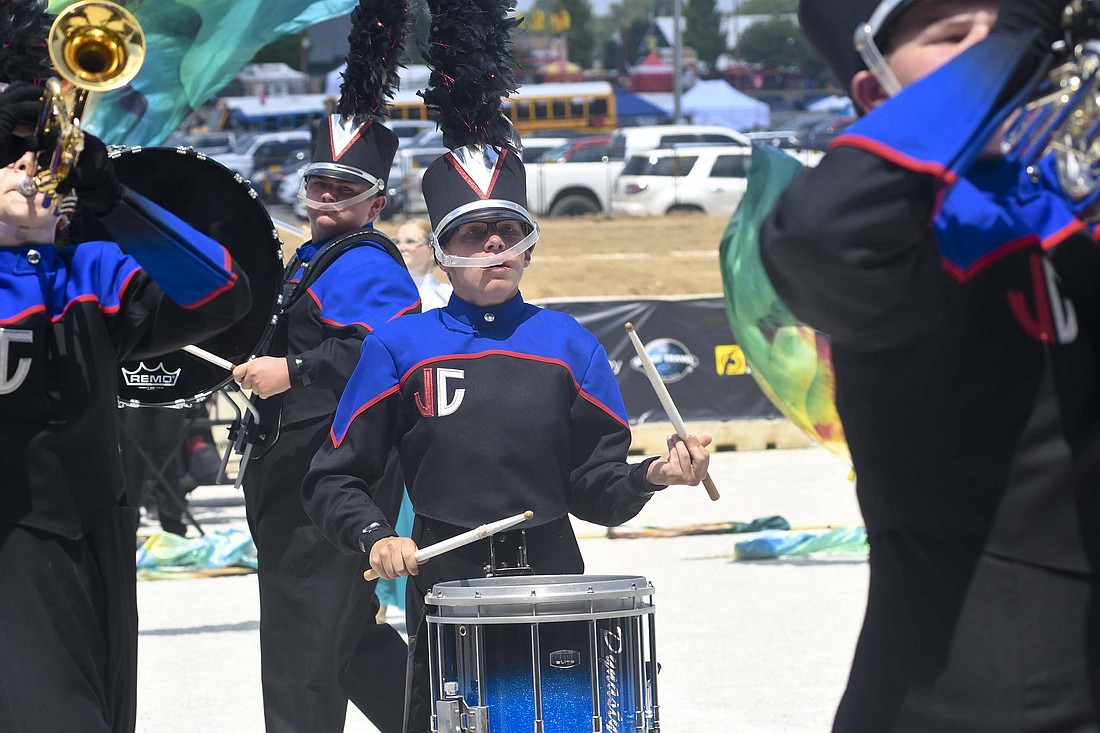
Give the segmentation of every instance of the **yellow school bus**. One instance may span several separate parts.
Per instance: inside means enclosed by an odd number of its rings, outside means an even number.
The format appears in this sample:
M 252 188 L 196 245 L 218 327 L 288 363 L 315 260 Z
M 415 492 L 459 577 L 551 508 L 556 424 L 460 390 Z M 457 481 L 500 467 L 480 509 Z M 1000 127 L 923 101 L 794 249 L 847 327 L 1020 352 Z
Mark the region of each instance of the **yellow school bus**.
M 524 85 L 504 101 L 504 110 L 520 134 L 542 131 L 567 130 L 581 130 L 596 133 L 617 129 L 617 121 L 614 90 L 609 82 L 578 82 L 574 83 L 553 83 Z M 422 98 L 412 92 L 398 92 L 390 108 L 391 118 L 395 120 L 426 120 L 428 116 Z

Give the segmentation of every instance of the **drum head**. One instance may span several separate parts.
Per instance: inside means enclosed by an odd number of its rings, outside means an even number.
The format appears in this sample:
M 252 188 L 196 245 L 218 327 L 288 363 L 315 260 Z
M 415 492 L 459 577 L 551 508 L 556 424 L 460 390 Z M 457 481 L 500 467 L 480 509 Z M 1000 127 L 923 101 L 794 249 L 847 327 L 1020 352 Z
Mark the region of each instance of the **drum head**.
M 222 165 L 189 149 L 167 148 L 129 148 L 114 154 L 115 171 L 120 181 L 223 245 L 248 277 L 252 295 L 252 308 L 242 320 L 211 338 L 196 345 L 237 365 L 255 353 L 271 327 L 276 301 L 282 285 L 283 266 L 280 240 L 271 219 L 247 182 Z M 120 364 L 118 390 L 120 402 L 136 406 L 178 406 L 199 402 L 230 381 L 230 373 L 181 350 L 159 357 Z

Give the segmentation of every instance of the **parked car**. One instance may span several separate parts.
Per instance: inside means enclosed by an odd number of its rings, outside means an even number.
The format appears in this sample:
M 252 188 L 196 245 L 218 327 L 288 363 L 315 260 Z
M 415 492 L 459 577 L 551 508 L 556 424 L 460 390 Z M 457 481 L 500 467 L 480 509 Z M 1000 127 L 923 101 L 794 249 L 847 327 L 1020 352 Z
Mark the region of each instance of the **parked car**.
M 600 161 L 609 156 L 611 136 L 604 135 L 579 138 L 545 152 L 539 158 L 537 162 L 589 162 Z
M 175 133 L 164 142 L 164 147 L 189 147 L 209 156 L 215 157 L 230 152 L 236 141 L 237 135 L 232 131 L 214 131 L 206 132 Z
M 719 126 L 679 124 L 673 125 L 642 126 L 622 128 L 612 133 L 610 156 L 610 160 L 627 160 L 634 155 L 646 151 L 678 145 L 710 143 L 749 146 L 751 142 L 744 134 L 730 128 Z
M 737 207 L 747 187 L 746 174 L 751 164 L 752 146 L 738 145 L 702 145 L 665 148 L 634 155 L 628 159 L 615 185 L 611 202 L 611 211 L 618 215 L 657 216 L 675 212 L 701 212 L 711 215 L 729 215 Z
M 230 153 L 212 156 L 218 161 L 247 180 L 252 180 L 256 173 L 270 165 L 279 164 L 296 150 L 309 149 L 312 137 L 308 131 L 300 130 L 258 133 L 238 137 Z
M 306 146 L 295 150 L 280 163 L 271 165 L 257 171 L 254 175 L 252 181 L 253 187 L 264 201 L 280 200 L 282 185 L 288 176 L 292 176 L 310 161 L 312 151 Z
M 426 120 L 388 120 L 383 124 L 396 134 L 399 139 L 399 144 L 404 145 L 408 142 L 412 141 L 429 131 L 435 131 L 437 128 L 437 123 Z

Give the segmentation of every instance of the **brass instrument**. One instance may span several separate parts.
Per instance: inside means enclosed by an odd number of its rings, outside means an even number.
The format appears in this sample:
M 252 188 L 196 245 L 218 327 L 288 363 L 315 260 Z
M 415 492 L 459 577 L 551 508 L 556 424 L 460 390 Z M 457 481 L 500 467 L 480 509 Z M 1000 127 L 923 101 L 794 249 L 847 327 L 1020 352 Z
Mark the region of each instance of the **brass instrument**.
M 1011 159 L 1018 160 L 1032 168 L 1049 154 L 1053 154 L 1054 168 L 1063 191 L 1075 202 L 1085 202 L 1100 190 L 1100 0 L 1072 0 L 1066 5 L 1063 16 L 1064 40 L 1053 48 L 1059 59 L 1045 81 L 1037 90 L 1037 96 L 1021 108 L 1004 136 L 1001 149 Z
M 20 191 L 29 196 L 39 191 L 46 193 L 48 206 L 58 186 L 73 170 L 83 149 L 83 118 L 90 94 L 119 88 L 130 82 L 139 71 L 146 53 L 144 33 L 134 16 L 123 7 L 107 0 L 84 0 L 70 6 L 58 15 L 51 27 L 48 39 L 49 54 L 59 75 L 73 86 L 74 91 L 67 96 L 59 80 L 53 77 L 46 82 L 43 98 L 43 105 L 36 131 L 37 136 L 57 132 L 57 142 L 51 159 L 47 165 L 40 164 L 33 177 L 27 179 Z

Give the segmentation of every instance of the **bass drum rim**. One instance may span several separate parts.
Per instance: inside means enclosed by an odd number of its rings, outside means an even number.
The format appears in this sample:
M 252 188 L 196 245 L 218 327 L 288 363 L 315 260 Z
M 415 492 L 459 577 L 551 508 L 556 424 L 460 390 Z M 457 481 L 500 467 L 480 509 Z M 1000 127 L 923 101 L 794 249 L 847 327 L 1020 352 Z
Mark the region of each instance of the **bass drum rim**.
M 234 325 L 194 345 L 238 365 L 260 352 L 275 330 L 277 299 L 282 287 L 283 267 L 282 241 L 272 219 L 249 182 L 220 163 L 191 148 L 146 147 L 112 148 L 111 155 L 119 181 L 178 217 L 224 246 L 249 280 L 253 304 L 248 313 Z M 178 350 L 157 357 L 119 362 L 117 390 L 119 406 L 184 408 L 200 404 L 232 381 L 231 373 L 187 352 Z M 171 381 L 162 385 L 138 386 L 127 381 L 138 382 L 138 377 Z

